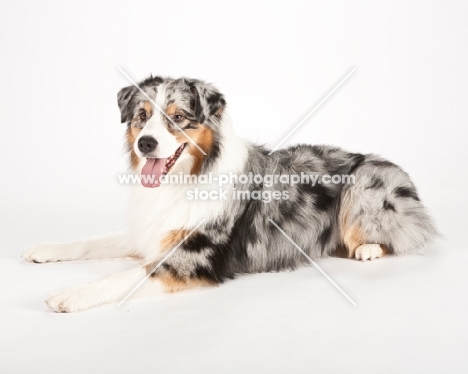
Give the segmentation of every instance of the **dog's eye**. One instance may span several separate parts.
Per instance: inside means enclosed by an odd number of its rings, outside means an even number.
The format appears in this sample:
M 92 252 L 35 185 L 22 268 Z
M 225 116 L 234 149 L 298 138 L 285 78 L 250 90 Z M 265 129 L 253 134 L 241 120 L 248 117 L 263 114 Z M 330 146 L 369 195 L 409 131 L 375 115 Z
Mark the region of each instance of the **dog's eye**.
M 140 112 L 138 116 L 141 121 L 146 121 L 147 117 L 146 112 Z
M 184 116 L 180 115 L 174 115 L 173 118 L 174 122 L 179 123 L 181 123 L 185 118 Z

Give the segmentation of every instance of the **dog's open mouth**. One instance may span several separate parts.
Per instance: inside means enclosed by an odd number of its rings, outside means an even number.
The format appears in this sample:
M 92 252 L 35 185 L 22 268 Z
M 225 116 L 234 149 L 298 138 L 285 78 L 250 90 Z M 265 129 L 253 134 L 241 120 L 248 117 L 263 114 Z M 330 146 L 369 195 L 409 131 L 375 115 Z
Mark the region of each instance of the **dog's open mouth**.
M 151 188 L 158 187 L 160 186 L 162 177 L 168 173 L 182 153 L 185 147 L 186 143 L 184 143 L 177 149 L 173 155 L 167 158 L 147 158 L 146 164 L 144 166 L 141 173 L 141 182 L 143 186 Z

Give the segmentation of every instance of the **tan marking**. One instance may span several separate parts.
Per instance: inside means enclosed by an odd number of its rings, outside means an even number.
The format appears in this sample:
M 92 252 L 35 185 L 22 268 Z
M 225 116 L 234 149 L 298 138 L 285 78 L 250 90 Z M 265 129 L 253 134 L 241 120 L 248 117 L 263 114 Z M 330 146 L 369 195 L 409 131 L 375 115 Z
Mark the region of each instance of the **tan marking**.
M 152 104 L 148 101 L 144 101 L 142 105 L 142 108 L 145 109 L 148 118 L 149 117 L 153 114 L 153 109 Z
M 389 253 L 389 250 L 387 246 L 382 244 L 379 244 L 383 252 L 383 255 L 385 255 Z
M 162 282 L 166 292 L 173 293 L 171 292 L 176 292 L 193 288 L 201 287 L 214 286 L 217 284 L 215 283 L 204 279 L 198 278 L 185 278 L 183 279 L 175 277 L 169 273 L 165 273 L 156 277 Z
M 127 141 L 127 148 L 130 153 L 130 164 L 131 168 L 135 169 L 138 165 L 139 161 L 139 157 L 137 155 L 134 150 L 134 143 L 137 137 L 141 130 L 141 129 L 138 128 L 133 126 L 133 120 L 131 124 L 127 129 L 126 133 Z
M 353 257 L 356 249 L 359 245 L 364 244 L 364 236 L 361 229 L 359 225 L 351 221 L 350 215 L 352 203 L 352 196 L 349 189 L 342 198 L 340 212 L 339 216 L 340 232 L 341 238 L 347 250 L 347 254 L 348 258 Z
M 213 141 L 213 131 L 208 127 L 202 124 L 196 124 L 194 129 L 188 129 L 184 131 L 204 152 L 208 154 L 211 149 Z M 194 175 L 199 173 L 201 169 L 204 160 L 206 156 L 191 142 L 189 141 L 183 133 L 179 132 L 176 135 L 177 141 L 181 143 L 187 142 L 186 150 L 192 155 L 193 162 L 190 174 Z
M 177 104 L 171 103 L 173 104 L 169 104 L 165 110 L 165 113 L 169 116 L 171 116 L 175 114 L 178 109 L 179 108 L 175 105 Z
M 349 258 L 353 257 L 355 251 L 357 247 L 365 243 L 363 239 L 363 235 L 364 236 L 362 232 L 358 226 L 353 226 L 355 227 L 348 228 L 342 235 L 343 242 L 346 246 L 348 250 L 348 256 Z
M 180 243 L 183 239 L 187 237 L 190 232 L 189 230 L 173 230 L 161 240 L 160 246 L 162 251 L 168 250 L 173 248 Z
M 216 116 L 221 116 L 224 111 L 225 106 L 221 106 L 214 114 Z
M 339 256 L 339 255 L 343 254 L 343 250 L 347 252 L 347 257 L 350 258 L 354 257 L 357 247 L 364 244 L 370 244 L 365 235 L 359 222 L 351 216 L 353 201 L 352 193 L 348 190 L 344 195 L 341 202 L 341 206 L 339 216 L 340 235 L 345 248 L 338 247 L 334 253 Z M 379 244 L 383 252 L 384 255 L 390 252 L 387 246 Z
M 137 261 L 140 261 L 144 259 L 141 255 L 135 252 L 127 256 L 130 258 Z

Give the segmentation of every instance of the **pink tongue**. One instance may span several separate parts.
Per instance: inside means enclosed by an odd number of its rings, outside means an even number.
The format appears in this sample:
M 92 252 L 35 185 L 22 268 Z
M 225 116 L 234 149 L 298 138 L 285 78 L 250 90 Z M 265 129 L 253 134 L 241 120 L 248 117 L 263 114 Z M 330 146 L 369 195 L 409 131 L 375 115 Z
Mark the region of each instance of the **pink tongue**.
M 144 166 L 141 173 L 141 181 L 143 186 L 152 188 L 160 186 L 160 178 L 163 172 L 166 162 L 167 158 L 147 158 L 146 164 Z

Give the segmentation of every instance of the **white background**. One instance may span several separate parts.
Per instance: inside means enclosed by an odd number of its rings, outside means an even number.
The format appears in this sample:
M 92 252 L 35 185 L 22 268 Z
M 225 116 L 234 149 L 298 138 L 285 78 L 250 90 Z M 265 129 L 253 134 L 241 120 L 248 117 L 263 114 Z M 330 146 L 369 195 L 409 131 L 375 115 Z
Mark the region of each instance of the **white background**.
M 0 78 L 1 226 L 0 371 L 5 373 L 42 372 L 81 373 L 88 369 L 98 373 L 159 372 L 302 372 L 306 373 L 364 372 L 467 372 L 467 286 L 466 217 L 467 108 L 468 64 L 468 4 L 462 1 L 308 2 L 289 1 L 282 3 L 177 1 L 37 2 L 15 1 L 2 6 L 0 14 Z M 355 66 L 356 72 L 286 143 L 308 142 L 338 145 L 358 153 L 376 152 L 405 167 L 445 237 L 425 256 L 389 258 L 365 264 L 343 259 L 325 259 L 320 264 L 359 304 L 354 308 L 312 267 L 288 273 L 245 276 L 213 290 L 197 290 L 128 303 L 121 308 L 105 307 L 79 314 L 61 315 L 48 311 L 42 301 L 51 293 L 69 285 L 90 281 L 136 265 L 130 261 L 104 261 L 34 265 L 19 260 L 24 247 L 44 241 L 69 241 L 122 228 L 128 188 L 118 184 L 117 175 L 127 169 L 122 149 L 124 129 L 116 103 L 117 90 L 129 84 L 117 69 L 121 67 L 138 81 L 149 74 L 194 77 L 214 82 L 226 96 L 230 114 L 240 136 L 273 146 L 295 125 Z

